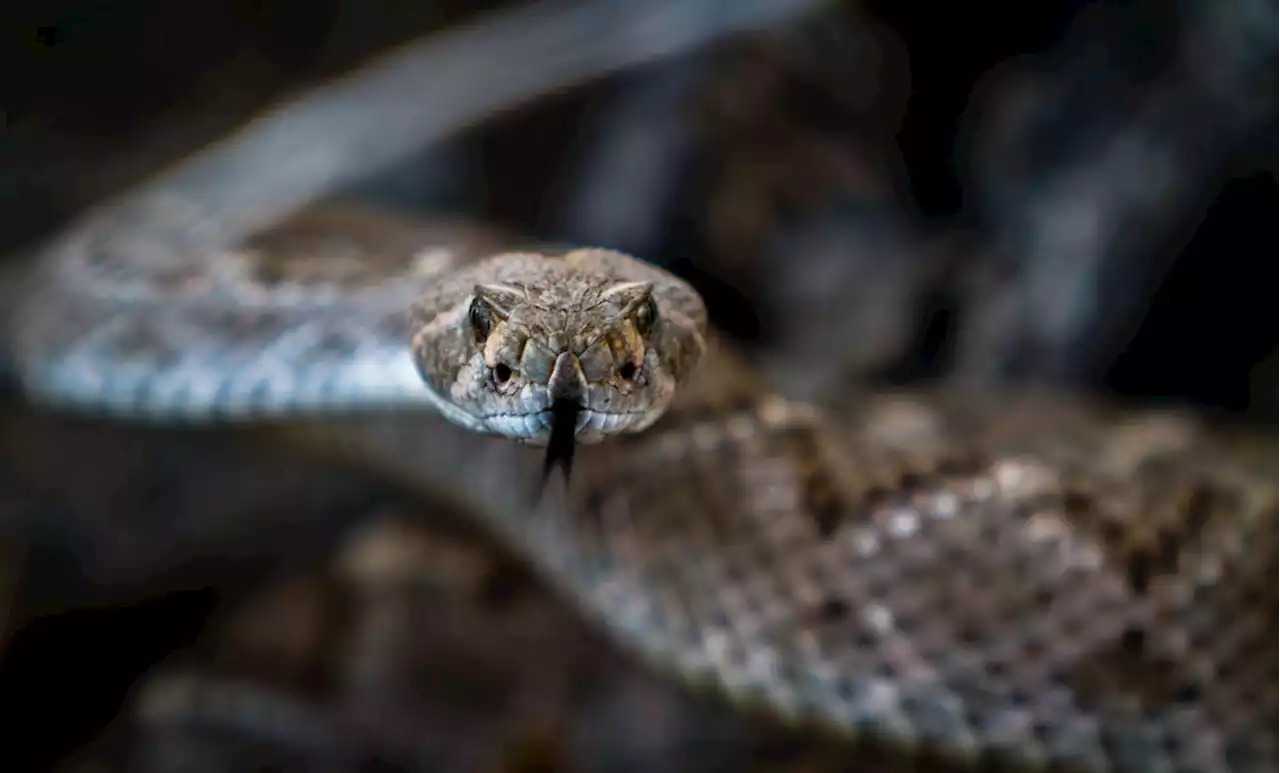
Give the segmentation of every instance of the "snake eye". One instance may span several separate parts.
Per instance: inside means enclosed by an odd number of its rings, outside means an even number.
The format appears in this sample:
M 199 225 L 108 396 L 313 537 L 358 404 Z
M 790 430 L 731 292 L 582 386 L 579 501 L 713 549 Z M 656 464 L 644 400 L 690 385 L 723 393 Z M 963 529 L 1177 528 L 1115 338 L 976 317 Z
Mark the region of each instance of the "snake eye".
M 637 376 L 638 372 L 637 366 L 631 362 L 626 362 L 619 368 L 619 374 L 624 380 L 631 381 Z
M 482 343 L 487 339 L 492 330 L 494 318 L 494 309 L 482 298 L 478 296 L 472 300 L 468 313 L 468 318 L 477 342 Z
M 503 363 L 498 363 L 493 369 L 493 375 L 498 384 L 506 383 L 512 377 L 512 371 L 510 367 Z
M 636 310 L 635 315 L 635 323 L 637 331 L 643 336 L 647 336 L 652 329 L 658 317 L 658 311 L 656 303 L 652 297 L 646 297 Z

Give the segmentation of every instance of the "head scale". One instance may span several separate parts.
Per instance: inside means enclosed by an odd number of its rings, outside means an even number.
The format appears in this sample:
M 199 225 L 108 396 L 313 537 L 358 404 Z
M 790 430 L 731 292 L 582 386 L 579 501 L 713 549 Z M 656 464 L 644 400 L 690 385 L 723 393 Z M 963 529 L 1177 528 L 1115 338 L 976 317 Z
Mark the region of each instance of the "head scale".
M 549 441 L 556 409 L 576 406 L 576 442 L 593 443 L 612 435 L 643 430 L 666 411 L 680 383 L 697 363 L 705 347 L 706 312 L 696 292 L 681 280 L 619 252 L 591 249 L 557 255 L 510 253 L 495 256 L 461 270 L 417 302 L 412 313 L 412 344 L 416 365 L 435 403 L 450 420 L 476 430 L 542 445 Z

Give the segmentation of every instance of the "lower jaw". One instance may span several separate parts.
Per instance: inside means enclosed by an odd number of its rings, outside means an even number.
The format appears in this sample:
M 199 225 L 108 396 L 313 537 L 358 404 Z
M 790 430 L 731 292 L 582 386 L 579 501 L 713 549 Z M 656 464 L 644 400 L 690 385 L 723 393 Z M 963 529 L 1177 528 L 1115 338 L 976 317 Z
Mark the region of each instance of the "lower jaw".
M 653 421 L 642 413 L 611 413 L 583 410 L 577 416 L 574 440 L 577 444 L 588 445 L 604 441 L 614 436 L 636 432 L 650 425 Z M 494 434 L 529 445 L 544 446 L 550 441 L 554 414 L 551 410 L 520 416 L 500 417 L 502 421 L 488 420 L 489 428 Z

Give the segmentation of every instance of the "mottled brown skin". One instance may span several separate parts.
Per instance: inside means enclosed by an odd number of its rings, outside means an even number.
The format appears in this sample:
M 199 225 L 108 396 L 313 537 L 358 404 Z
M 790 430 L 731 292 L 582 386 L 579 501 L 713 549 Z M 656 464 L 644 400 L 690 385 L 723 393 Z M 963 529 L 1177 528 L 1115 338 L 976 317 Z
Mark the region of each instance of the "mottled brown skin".
M 837 410 L 785 401 L 761 386 L 723 346 L 713 346 L 668 412 L 647 431 L 600 444 L 580 459 L 564 505 L 532 513 L 512 486 L 537 459 L 528 450 L 443 427 L 399 421 L 344 423 L 321 433 L 322 444 L 430 496 L 457 491 L 495 531 L 628 648 L 668 673 L 858 745 L 898 748 L 908 769 L 935 754 L 952 770 L 1068 770 L 1081 771 L 1266 771 L 1276 749 L 1275 438 L 1226 434 L 1187 415 L 1115 411 L 1065 395 L 941 393 L 859 395 Z
M 362 416 L 324 439 L 427 494 L 464 497 L 473 513 L 627 647 L 690 682 L 717 685 L 730 697 L 830 729 L 847 742 L 869 738 L 897 748 L 940 752 L 980 769 L 987 758 L 1033 768 L 1047 760 L 1081 770 L 1249 770 L 1275 751 L 1274 589 L 1276 484 L 1273 437 L 1260 455 L 1191 423 L 1090 410 L 1073 399 L 1042 400 L 945 393 L 924 398 L 863 396 L 828 408 L 788 402 L 722 346 L 706 346 L 703 305 L 686 285 L 636 260 L 600 249 L 555 254 L 509 253 L 414 274 L 412 259 L 395 279 L 359 282 L 347 292 L 312 273 L 306 280 L 330 292 L 318 303 L 288 271 L 250 295 L 239 277 L 222 296 L 172 290 L 123 304 L 66 262 L 25 313 L 28 374 L 54 373 L 32 385 L 64 387 L 74 403 L 113 380 L 80 378 L 61 354 L 110 370 L 121 361 L 104 355 L 164 349 L 146 376 L 244 382 L 253 367 L 283 377 L 279 393 L 290 399 L 308 393 L 317 363 L 326 365 L 358 407 L 394 406 L 405 394 L 445 416 Z M 585 416 L 580 442 L 620 435 L 584 454 L 564 497 L 533 513 L 518 483 L 537 454 L 486 434 L 540 443 L 550 432 L 548 408 L 575 399 Z M 153 391 L 121 390 L 134 417 L 156 407 Z M 123 278 L 141 293 L 149 280 L 143 265 Z M 315 420 L 330 414 L 315 400 L 302 413 Z M 198 409 L 221 393 L 195 393 Z

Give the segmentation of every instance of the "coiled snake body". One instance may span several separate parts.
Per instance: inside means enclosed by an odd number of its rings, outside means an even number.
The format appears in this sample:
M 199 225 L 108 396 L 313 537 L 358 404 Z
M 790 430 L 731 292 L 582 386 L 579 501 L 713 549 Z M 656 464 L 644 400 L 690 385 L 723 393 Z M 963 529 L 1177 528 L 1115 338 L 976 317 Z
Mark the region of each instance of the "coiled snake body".
M 685 284 L 637 260 L 603 250 L 500 254 L 492 233 L 461 223 L 423 223 L 351 208 L 314 208 L 217 255 L 193 255 L 148 244 L 103 252 L 104 234 L 84 229 L 50 253 L 14 316 L 12 343 L 20 376 L 35 399 L 137 419 L 196 420 L 313 417 L 321 434 L 411 484 L 466 497 L 474 512 L 632 650 L 665 669 L 796 721 L 814 721 L 850 738 L 872 737 L 970 762 L 1088 770 L 1252 770 L 1276 758 L 1276 499 L 1274 443 L 1221 437 L 1185 416 L 1130 416 L 1047 396 L 887 395 L 824 410 L 777 397 L 707 333 L 701 302 Z M 591 445 L 559 497 L 533 512 L 528 485 L 539 451 L 551 430 L 553 402 L 574 401 L 578 439 Z M 168 218 L 185 217 L 178 202 L 159 200 Z M 110 221 L 128 229 L 127 211 Z

